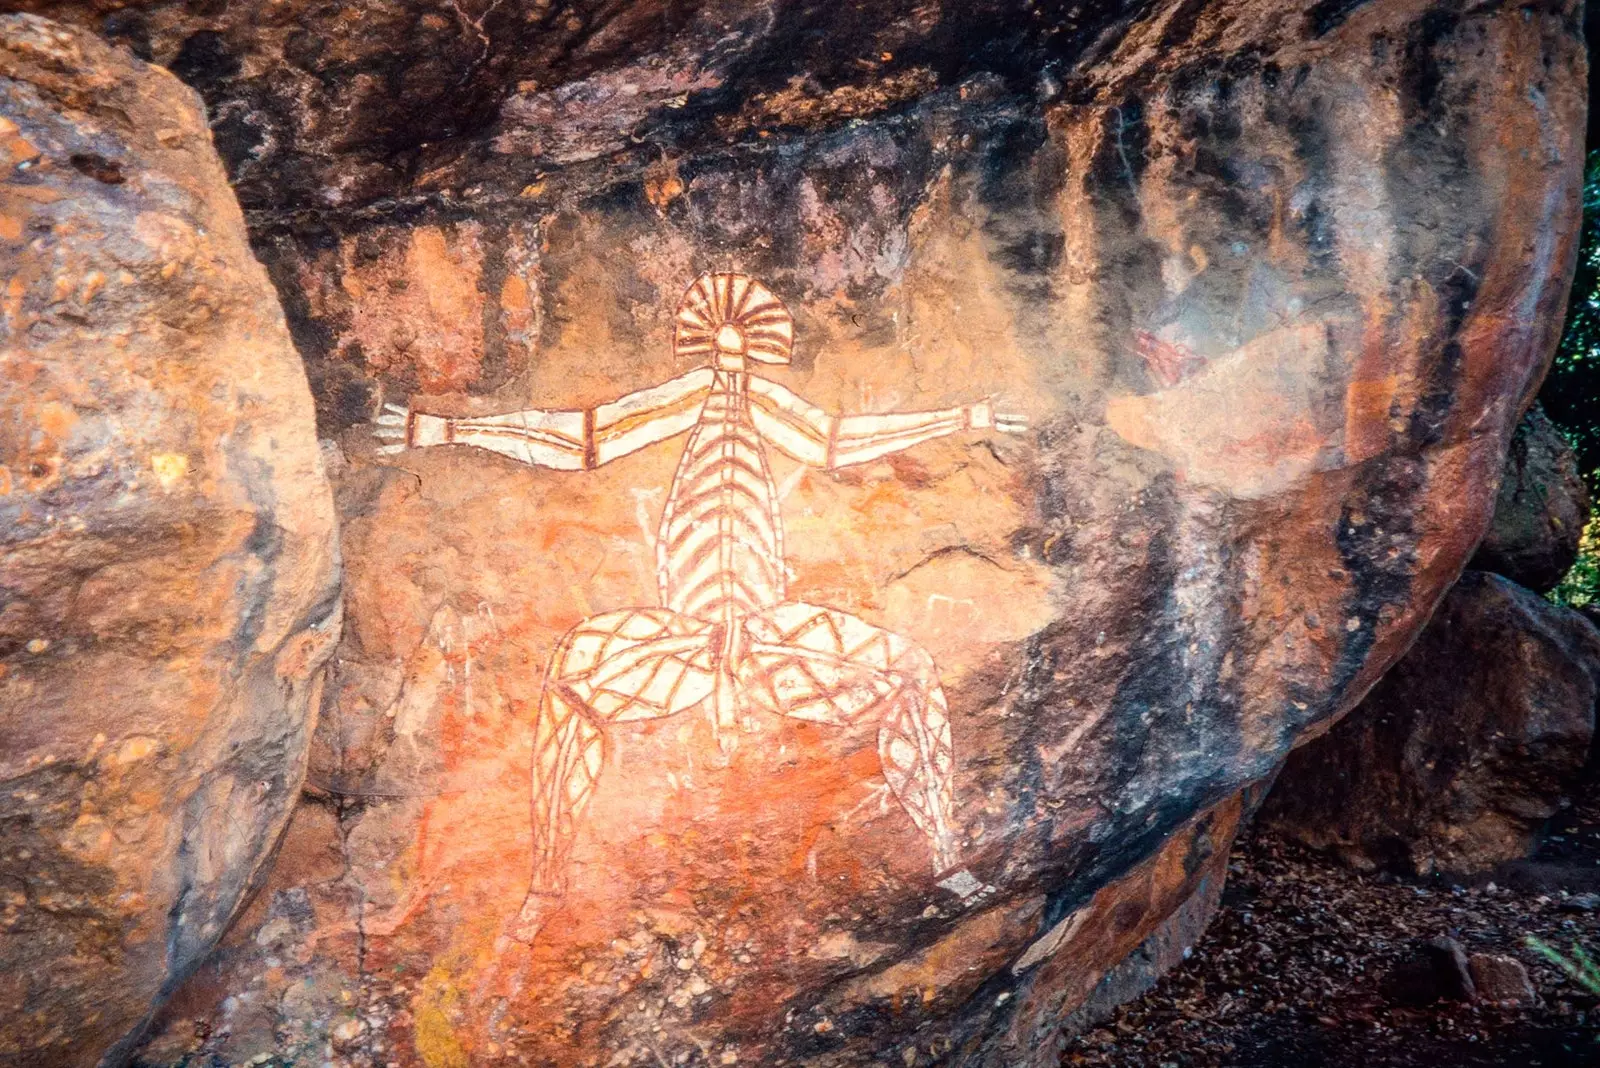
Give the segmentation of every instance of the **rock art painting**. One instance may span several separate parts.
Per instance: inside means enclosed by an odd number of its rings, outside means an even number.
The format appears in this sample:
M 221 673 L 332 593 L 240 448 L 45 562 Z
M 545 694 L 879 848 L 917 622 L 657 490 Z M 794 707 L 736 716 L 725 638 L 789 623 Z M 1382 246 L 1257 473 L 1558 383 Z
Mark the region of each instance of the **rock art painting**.
M 767 458 L 768 445 L 801 464 L 829 470 L 878 459 L 945 435 L 971 431 L 1022 432 L 1025 418 L 997 412 L 991 399 L 937 410 L 833 416 L 750 367 L 790 363 L 795 327 L 786 306 L 765 286 L 740 273 L 705 273 L 688 288 L 675 315 L 674 355 L 703 365 L 659 385 L 586 409 L 530 409 L 490 417 L 454 419 L 388 405 L 376 428 L 387 452 L 453 443 L 492 451 L 535 466 L 580 472 L 689 432 L 654 539 L 660 605 L 611 610 L 584 620 L 562 638 L 547 668 L 535 729 L 532 797 L 534 864 L 529 894 L 513 929 L 521 940 L 534 937 L 565 890 L 565 865 L 585 809 L 606 762 L 606 729 L 705 709 L 720 748 L 733 749 L 741 722 L 761 713 L 832 726 L 876 722 L 881 773 L 912 822 L 928 838 L 939 885 L 965 899 L 988 889 L 960 863 L 952 816 L 954 751 L 947 704 L 932 657 L 914 642 L 842 610 L 789 599 L 778 493 Z
M 1508 440 L 1559 329 L 1581 204 L 1585 63 L 1578 6 L 1375 0 L 1290 12 L 1277 0 L 1028 5 L 649 3 L 188 4 L 26 0 L 167 64 L 195 87 L 306 375 L 315 419 L 277 416 L 233 334 L 216 335 L 252 429 L 287 433 L 325 471 L 338 531 L 343 624 L 298 742 L 276 756 L 272 798 L 302 789 L 261 887 L 189 978 L 160 972 L 170 997 L 137 1044 L 141 1064 L 328 1064 L 337 1068 L 1055 1066 L 1063 1026 L 1179 957 L 1218 895 L 1231 839 L 1294 745 L 1347 712 L 1411 643 L 1487 526 Z M 40 126 L 29 103 L 8 115 L 41 158 L 2 183 L 20 281 L 27 343 L 96 354 L 84 331 L 134 277 L 172 296 L 155 315 L 192 347 L 207 292 L 159 280 L 184 247 L 142 211 L 122 232 L 86 218 L 72 239 L 116 255 L 98 274 L 50 257 L 61 207 L 168 195 L 140 176 L 204 133 L 163 118 L 131 147 Z M 87 554 L 21 573 L 72 572 L 36 613 L 10 620 L 4 679 L 62 720 L 23 716 L 13 766 L 44 778 L 124 749 L 56 680 L 91 678 L 66 650 L 161 632 L 101 616 L 98 605 L 191 604 L 175 576 L 102 568 Z M 159 448 L 189 461 L 119 460 L 145 496 L 108 498 L 107 553 L 139 526 L 121 502 L 148 499 L 151 521 L 243 439 L 200 422 Z M 56 835 L 73 866 L 129 832 L 104 770 L 95 789 L 6 802 Z M 195 515 L 171 543 L 230 524 L 246 590 L 295 512 L 248 497 Z M 11 472 L 81 470 L 86 489 L 114 484 L 54 444 L 76 432 L 54 407 L 17 418 Z M 219 659 L 304 624 L 243 609 Z M 51 401 L 76 411 L 132 411 L 100 377 Z M 72 503 L 43 483 L 6 498 L 47 526 Z M 178 853 L 201 874 L 245 881 L 251 865 L 199 847 Z M 163 842 L 226 840 L 163 801 Z M 54 101 L 60 66 L 9 61 Z M 55 107 L 111 97 L 89 69 Z M 0 967 L 0 1008 L 38 1004 Z M 98 960 L 100 943 L 61 940 L 59 960 Z M 165 924 L 175 898 L 151 892 L 137 908 Z M 153 986 L 116 1023 L 120 1036 L 154 1005 Z M 71 748 L 39 723 L 71 722 Z

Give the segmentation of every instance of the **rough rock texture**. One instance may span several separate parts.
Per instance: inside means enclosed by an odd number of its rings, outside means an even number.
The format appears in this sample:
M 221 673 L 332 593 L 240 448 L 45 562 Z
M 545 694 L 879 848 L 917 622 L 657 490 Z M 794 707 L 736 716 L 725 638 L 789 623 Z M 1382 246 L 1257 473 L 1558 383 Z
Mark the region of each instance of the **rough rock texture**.
M 549 173 L 557 184 L 591 185 L 618 169 L 637 171 L 664 156 L 831 128 L 896 109 L 980 75 L 1002 80 L 1011 88 L 1059 93 L 1066 71 L 1110 50 L 1144 5 L 1133 0 L 984 0 L 934 5 L 916 0 L 566 0 L 367 0 L 355 6 L 306 0 L 266 3 L 146 0 L 12 0 L 16 6 L 90 24 L 145 58 L 167 65 L 204 94 L 246 211 L 272 214 L 336 210 L 376 216 L 400 204 L 484 204 L 511 198 Z M 1181 34 L 1202 5 L 1191 5 L 1173 29 Z M 1341 21 L 1342 11 L 1318 15 L 1319 24 Z
M 320 667 L 338 638 L 337 546 L 331 496 L 320 462 L 307 383 L 267 276 L 249 252 L 242 218 L 214 153 L 197 97 L 166 72 L 149 68 L 91 36 L 18 15 L 0 19 L 0 473 L 0 1063 L 58 1068 L 126 1057 L 130 1035 L 219 938 L 284 827 L 303 780 Z
M 1492 1004 L 1507 1006 L 1530 1005 L 1537 1003 L 1538 997 L 1532 985 L 1525 965 L 1514 957 L 1500 954 L 1479 953 L 1472 956 L 1468 962 L 1476 998 Z
M 1577 558 L 1580 540 L 1590 515 L 1590 497 L 1572 448 L 1536 402 L 1524 417 L 1512 440 L 1491 524 L 1471 563 L 1473 569 L 1495 572 L 1537 592 L 1545 592 L 1556 587 Z
M 1470 873 L 1527 855 L 1537 833 L 1581 776 L 1590 748 L 1600 681 L 1600 631 L 1581 614 L 1556 606 L 1496 575 L 1467 571 L 1409 653 L 1347 718 L 1291 756 L 1261 816 L 1281 831 L 1313 847 L 1330 849 L 1358 868 L 1392 866 L 1415 873 Z
M 301 809 L 270 887 L 223 961 L 185 992 L 147 1056 L 161 1064 L 198 1051 L 389 1064 L 1049 1064 L 1060 1022 L 1202 885 L 1244 786 L 1270 776 L 1298 735 L 1344 712 L 1410 642 L 1484 531 L 1507 441 L 1561 322 L 1582 158 L 1584 60 L 1573 5 L 1335 0 L 1293 10 L 1260 0 L 1108 4 L 519 4 L 393 0 L 48 6 L 161 59 L 201 88 L 313 381 L 344 523 L 349 615 L 311 762 L 316 802 Z M 549 470 L 459 443 L 383 453 L 373 431 L 404 433 L 383 403 L 437 418 L 590 407 L 692 370 L 671 346 L 679 296 L 706 269 L 756 276 L 794 312 L 793 362 L 761 373 L 828 412 L 907 412 L 983 402 L 1030 424 L 964 429 L 871 462 L 826 471 L 772 454 L 788 596 L 883 627 L 921 648 L 895 677 L 851 683 L 858 715 L 843 727 L 756 712 L 720 724 L 702 708 L 663 719 L 561 728 L 584 741 L 530 823 L 529 768 L 558 735 L 540 690 L 562 635 L 584 620 L 659 603 L 655 541 L 683 437 L 588 470 Z M 933 724 L 935 675 L 948 705 L 951 774 L 942 846 L 912 818 L 910 723 Z M 535 897 L 536 936 L 516 941 L 535 841 L 597 771 L 555 892 Z M 578 450 L 543 441 L 576 468 L 613 415 L 520 418 L 504 436 L 567 425 Z M 633 633 L 675 626 L 684 651 L 704 648 L 692 622 L 639 615 Z M 943 781 L 924 773 L 916 802 L 928 824 Z M 861 697 L 912 679 L 907 705 Z M 878 727 L 897 708 L 901 746 L 879 745 Z M 748 680 L 727 690 L 782 704 Z
M 1169 971 L 1187 960 L 1222 905 L 1232 846 L 1231 838 L 1227 847 L 1206 860 L 1199 879 L 1189 897 L 1172 910 L 1162 923 L 1133 951 L 1105 973 L 1089 996 L 1072 1002 L 1076 1007 L 1060 1026 L 1063 1033 L 1074 1034 L 1087 1030 L 1111 1015 L 1117 1007 L 1145 995 Z M 1270 789 L 1270 779 L 1245 790 L 1240 797 L 1243 821 L 1248 822 Z

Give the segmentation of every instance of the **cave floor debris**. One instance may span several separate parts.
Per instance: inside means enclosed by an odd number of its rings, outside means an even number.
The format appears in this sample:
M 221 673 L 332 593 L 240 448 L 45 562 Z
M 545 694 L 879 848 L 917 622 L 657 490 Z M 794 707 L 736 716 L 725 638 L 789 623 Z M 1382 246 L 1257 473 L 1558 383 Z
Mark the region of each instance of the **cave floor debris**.
M 1415 1065 L 1431 1068 L 1556 1068 L 1600 1064 L 1600 999 L 1583 992 L 1523 942 L 1533 935 L 1565 952 L 1577 941 L 1593 953 L 1600 948 L 1600 776 L 1593 776 L 1572 808 L 1558 815 L 1536 856 L 1469 879 L 1419 878 L 1357 873 L 1260 829 L 1249 830 L 1235 847 L 1222 908 L 1188 959 L 1146 994 L 1066 1044 L 1062 1065 L 1169 1068 L 1400 1068 Z M 1505 1007 L 1439 997 L 1414 981 L 1426 941 L 1452 937 L 1469 953 L 1512 955 L 1525 966 L 1539 997 L 1535 1006 Z

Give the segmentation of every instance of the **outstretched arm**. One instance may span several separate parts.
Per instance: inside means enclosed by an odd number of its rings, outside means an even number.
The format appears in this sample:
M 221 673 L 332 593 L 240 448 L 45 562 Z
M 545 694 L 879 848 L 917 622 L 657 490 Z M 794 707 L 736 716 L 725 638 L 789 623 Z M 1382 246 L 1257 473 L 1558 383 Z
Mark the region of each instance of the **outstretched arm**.
M 527 464 L 561 470 L 588 470 L 689 429 L 695 422 L 710 390 L 713 371 L 703 368 L 593 408 L 569 410 L 532 409 L 491 416 L 454 418 L 431 415 L 390 405 L 378 419 L 376 435 L 387 443 L 380 450 L 394 454 L 408 448 L 445 444 L 464 444 L 496 452 Z
M 762 437 L 790 457 L 808 465 L 830 469 L 866 462 L 948 434 L 970 429 L 994 429 L 1008 434 L 1026 431 L 1026 421 L 1021 416 L 995 413 L 991 400 L 944 409 L 916 412 L 834 416 L 813 406 L 782 385 L 751 376 L 749 388 L 751 418 Z

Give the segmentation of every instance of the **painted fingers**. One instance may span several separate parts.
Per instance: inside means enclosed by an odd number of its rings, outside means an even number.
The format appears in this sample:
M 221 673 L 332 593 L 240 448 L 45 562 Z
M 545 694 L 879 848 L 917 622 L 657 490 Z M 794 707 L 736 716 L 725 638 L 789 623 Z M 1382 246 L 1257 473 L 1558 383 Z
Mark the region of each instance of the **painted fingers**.
M 382 411 L 375 420 L 374 436 L 381 442 L 377 451 L 387 454 L 394 454 L 402 452 L 408 447 L 408 426 L 411 418 L 408 409 L 389 403 L 385 403 Z

